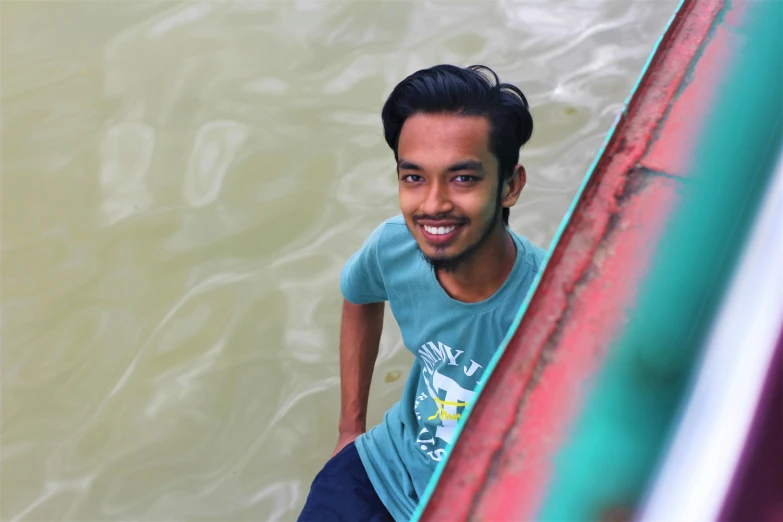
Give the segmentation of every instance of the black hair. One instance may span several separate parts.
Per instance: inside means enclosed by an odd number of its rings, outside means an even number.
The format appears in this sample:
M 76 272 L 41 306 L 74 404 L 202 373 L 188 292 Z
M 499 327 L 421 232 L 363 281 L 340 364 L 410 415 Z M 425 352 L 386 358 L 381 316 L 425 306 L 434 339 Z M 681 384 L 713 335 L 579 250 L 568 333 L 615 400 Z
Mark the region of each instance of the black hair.
M 385 139 L 398 161 L 398 143 L 401 130 L 406 119 L 416 114 L 451 114 L 486 117 L 490 123 L 489 147 L 499 164 L 499 200 L 504 181 L 512 176 L 514 167 L 518 162 L 520 149 L 530 139 L 533 129 L 533 122 L 527 99 L 520 89 L 511 84 L 500 82 L 496 73 L 487 66 L 475 65 L 464 68 L 452 65 L 444 64 L 415 72 L 399 83 L 390 94 L 383 107 L 382 115 Z M 503 222 L 508 225 L 509 209 L 503 208 Z

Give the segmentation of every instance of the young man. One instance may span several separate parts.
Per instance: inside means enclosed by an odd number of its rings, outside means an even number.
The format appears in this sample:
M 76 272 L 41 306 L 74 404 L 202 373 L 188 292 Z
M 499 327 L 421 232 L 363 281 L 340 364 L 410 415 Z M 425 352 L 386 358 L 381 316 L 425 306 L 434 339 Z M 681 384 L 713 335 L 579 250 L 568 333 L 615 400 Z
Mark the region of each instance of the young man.
M 526 98 L 517 87 L 500 83 L 493 70 L 479 65 L 466 68 L 441 65 L 417 72 L 402 81 L 390 95 L 382 111 L 385 138 L 397 161 L 401 215 L 388 220 L 377 228 L 343 268 L 340 285 L 344 299 L 340 347 L 342 400 L 338 444 L 331 459 L 314 480 L 300 521 L 402 521 L 410 518 L 438 462 L 447 455 L 459 417 L 473 400 L 477 384 L 488 377 L 485 370 L 511 324 L 542 263 L 544 251 L 507 228 L 510 207 L 515 204 L 526 181 L 525 169 L 518 163 L 520 148 L 529 140 L 534 126 Z M 387 412 L 382 423 L 365 433 L 369 390 L 381 334 L 385 300 L 389 302 L 406 346 L 416 357 L 400 401 Z

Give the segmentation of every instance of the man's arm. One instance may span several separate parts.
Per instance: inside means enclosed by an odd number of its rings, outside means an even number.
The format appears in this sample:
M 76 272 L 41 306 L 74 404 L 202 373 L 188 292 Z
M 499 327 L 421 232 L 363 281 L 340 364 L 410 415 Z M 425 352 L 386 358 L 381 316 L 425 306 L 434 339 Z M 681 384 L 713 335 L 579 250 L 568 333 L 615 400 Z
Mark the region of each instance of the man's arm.
M 339 426 L 339 437 L 333 456 L 360 435 L 366 431 L 366 416 L 372 375 L 377 357 L 383 324 L 384 302 L 356 305 L 345 300 L 343 304 L 340 343 L 341 408 Z

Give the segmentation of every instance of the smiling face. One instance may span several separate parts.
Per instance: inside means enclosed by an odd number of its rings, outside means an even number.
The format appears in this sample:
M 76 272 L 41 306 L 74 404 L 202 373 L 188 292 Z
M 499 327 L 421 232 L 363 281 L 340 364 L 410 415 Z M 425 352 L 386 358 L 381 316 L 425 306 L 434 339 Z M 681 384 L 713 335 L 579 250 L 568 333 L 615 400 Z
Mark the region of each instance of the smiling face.
M 448 114 L 417 114 L 407 119 L 401 130 L 398 145 L 398 169 L 400 206 L 407 225 L 423 254 L 438 269 L 451 270 L 477 252 L 488 243 L 493 233 L 502 231 L 501 209 L 515 204 L 524 182 L 524 170 L 518 165 L 511 179 L 506 182 L 500 199 L 498 193 L 499 173 L 497 160 L 489 148 L 490 123 L 485 117 Z

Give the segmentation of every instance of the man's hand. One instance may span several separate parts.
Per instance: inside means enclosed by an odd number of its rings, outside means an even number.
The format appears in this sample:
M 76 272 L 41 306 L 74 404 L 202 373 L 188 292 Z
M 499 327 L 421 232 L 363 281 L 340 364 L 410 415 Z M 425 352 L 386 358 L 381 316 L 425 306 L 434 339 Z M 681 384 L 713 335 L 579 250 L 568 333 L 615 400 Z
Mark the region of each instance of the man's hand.
M 341 432 L 338 439 L 337 445 L 330 458 L 336 455 L 346 446 L 352 442 L 362 434 L 362 432 Z

